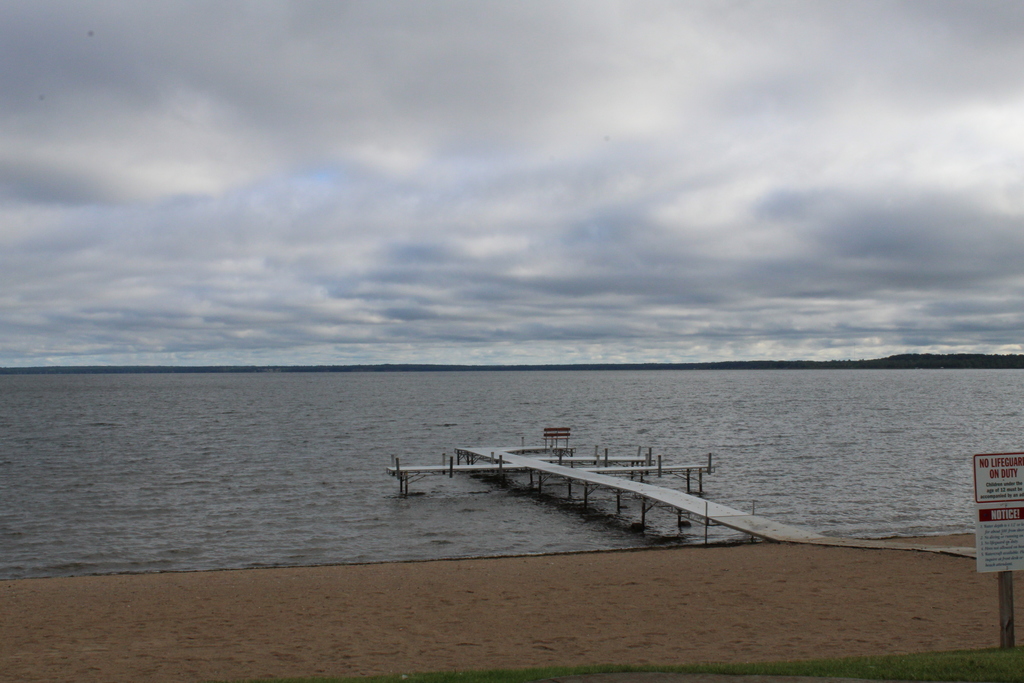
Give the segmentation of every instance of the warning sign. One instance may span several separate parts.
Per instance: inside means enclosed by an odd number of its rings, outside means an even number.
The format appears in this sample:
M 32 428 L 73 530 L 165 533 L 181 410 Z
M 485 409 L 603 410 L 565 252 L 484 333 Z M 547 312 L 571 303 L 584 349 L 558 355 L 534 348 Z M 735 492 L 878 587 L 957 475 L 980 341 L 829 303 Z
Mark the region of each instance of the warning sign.
M 974 455 L 975 500 L 977 504 L 976 530 L 977 572 L 990 572 L 1024 570 L 1024 504 L 1024 457 L 1024 452 Z
M 979 503 L 1020 501 L 1024 502 L 1024 453 L 1000 453 L 974 455 L 975 502 Z
M 980 509 L 976 525 L 977 571 L 982 572 L 1011 571 L 1024 570 L 1024 519 L 1022 519 L 1023 508 L 998 508 L 994 509 Z

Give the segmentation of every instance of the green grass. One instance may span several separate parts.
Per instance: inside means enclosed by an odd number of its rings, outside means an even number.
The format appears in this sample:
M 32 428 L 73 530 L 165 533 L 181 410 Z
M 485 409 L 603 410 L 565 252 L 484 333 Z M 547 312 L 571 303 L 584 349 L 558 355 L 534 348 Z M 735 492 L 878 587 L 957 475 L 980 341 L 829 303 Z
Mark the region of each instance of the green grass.
M 679 666 L 613 666 L 559 667 L 481 671 L 420 673 L 358 678 L 322 678 L 274 679 L 274 683 L 520 683 L 561 676 L 600 673 L 658 671 L 663 672 L 778 675 L 938 681 L 983 681 L 995 683 L 1024 683 L 1024 647 L 1010 650 L 993 649 L 821 660 L 748 664 L 714 664 Z

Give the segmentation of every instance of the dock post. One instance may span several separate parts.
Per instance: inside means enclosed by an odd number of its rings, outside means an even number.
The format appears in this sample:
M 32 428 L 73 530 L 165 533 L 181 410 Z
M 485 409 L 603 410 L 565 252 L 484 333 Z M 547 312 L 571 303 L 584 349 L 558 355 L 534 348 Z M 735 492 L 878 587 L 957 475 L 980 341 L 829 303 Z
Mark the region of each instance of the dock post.
M 658 466 L 657 475 L 660 479 L 662 476 L 662 461 L 663 455 L 659 454 L 657 459 L 658 461 Z
M 453 479 L 454 471 L 454 457 L 449 457 L 449 477 Z
M 398 478 L 400 490 L 400 495 L 404 495 L 403 475 L 400 469 L 400 460 L 398 457 L 394 457 L 394 460 L 396 476 Z
M 604 448 L 604 466 L 608 468 L 609 462 L 609 455 L 608 448 Z
M 617 489 L 616 492 L 616 509 L 617 513 L 621 513 L 621 491 Z
M 703 495 L 703 482 L 702 484 L 703 476 L 703 472 L 700 470 L 698 470 L 698 485 L 699 493 Z
M 595 444 L 594 449 L 594 457 L 595 465 L 597 464 L 599 457 L 599 451 L 598 446 L 599 445 Z M 607 448 L 606 451 L 607 453 Z
M 640 461 L 642 458 L 642 446 L 638 446 L 637 461 Z
M 647 462 L 648 466 L 652 465 L 653 463 L 653 454 L 652 456 L 653 448 L 651 447 L 648 448 Z
M 584 482 L 583 489 L 583 508 L 585 512 L 588 507 L 588 498 L 589 488 Z
M 646 512 L 648 508 L 644 499 L 641 499 L 641 529 L 644 530 L 646 529 Z
M 691 493 L 691 469 L 687 467 L 686 472 L 686 476 L 687 494 Z
M 713 468 L 712 465 L 712 453 L 708 453 L 708 464 L 707 466 L 709 475 L 711 473 Z
M 567 486 L 567 495 L 568 499 L 572 500 L 572 480 L 568 478 L 566 478 Z
M 499 477 L 502 483 L 506 482 L 505 481 L 505 477 L 503 469 L 503 456 L 499 454 L 498 459 L 498 465 Z M 493 458 L 493 452 L 492 455 Z

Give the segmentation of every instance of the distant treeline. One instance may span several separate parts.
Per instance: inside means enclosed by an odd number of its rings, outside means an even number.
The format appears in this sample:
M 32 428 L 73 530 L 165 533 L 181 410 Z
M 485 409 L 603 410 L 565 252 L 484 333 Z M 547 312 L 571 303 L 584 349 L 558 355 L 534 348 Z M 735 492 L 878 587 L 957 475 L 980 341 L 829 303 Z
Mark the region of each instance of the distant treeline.
M 465 365 L 409 364 L 285 366 L 61 366 L 0 368 L 0 374 L 67 374 L 214 373 L 303 372 L 438 372 L 483 371 L 650 370 L 778 370 L 813 369 L 1024 369 L 1024 354 L 999 355 L 985 354 L 901 354 L 878 359 L 857 360 L 809 361 L 804 360 L 778 361 L 766 360 L 693 363 L 587 364 L 514 365 Z

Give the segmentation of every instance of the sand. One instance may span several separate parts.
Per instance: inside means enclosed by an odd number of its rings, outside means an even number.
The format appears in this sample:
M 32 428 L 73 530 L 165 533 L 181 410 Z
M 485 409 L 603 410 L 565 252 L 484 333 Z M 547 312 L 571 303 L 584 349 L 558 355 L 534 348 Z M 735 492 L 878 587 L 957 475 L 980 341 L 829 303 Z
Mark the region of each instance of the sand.
M 546 556 L 365 565 L 0 581 L 0 681 L 196 681 L 266 677 L 367 675 L 421 671 L 592 664 L 662 664 L 781 660 L 998 646 L 998 607 L 994 574 L 977 574 L 973 560 L 931 553 L 759 543 L 727 547 L 701 547 Z M 974 539 L 959 537 L 932 541 L 970 546 Z

